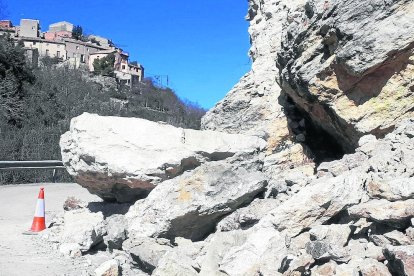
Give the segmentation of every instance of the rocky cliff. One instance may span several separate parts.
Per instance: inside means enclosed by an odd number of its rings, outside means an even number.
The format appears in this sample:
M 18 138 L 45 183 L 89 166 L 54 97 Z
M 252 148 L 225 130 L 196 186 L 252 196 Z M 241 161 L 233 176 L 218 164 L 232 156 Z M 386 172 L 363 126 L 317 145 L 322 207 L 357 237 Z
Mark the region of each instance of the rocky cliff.
M 72 120 L 71 131 L 62 136 L 61 143 L 65 164 L 80 184 L 107 200 L 134 201 L 127 212 L 106 212 L 118 204 L 105 203 L 102 210 L 82 205 L 68 211 L 44 236 L 60 242 L 59 249 L 66 255 L 75 256 L 100 251 L 119 261 L 124 274 L 139 275 L 408 275 L 414 275 L 414 121 L 412 117 L 414 108 L 411 79 L 412 56 L 413 6 L 411 1 L 301 0 L 251 0 L 247 17 L 250 22 L 252 69 L 203 119 L 203 131 L 191 131 L 137 119 L 106 118 L 85 114 Z M 77 216 L 84 221 L 72 227 Z
M 336 0 L 324 1 L 308 1 L 305 5 L 292 10 L 284 24 L 281 49 L 278 54 L 277 63 L 280 73 L 280 83 L 283 91 L 289 95 L 300 109 L 310 117 L 312 121 L 335 137 L 347 151 L 352 151 L 356 146 L 360 137 L 367 134 L 373 134 L 378 137 L 382 137 L 393 129 L 401 119 L 413 117 L 414 96 L 413 91 L 414 49 L 414 38 L 412 34 L 414 27 L 414 3 L 410 1 L 368 1 Z

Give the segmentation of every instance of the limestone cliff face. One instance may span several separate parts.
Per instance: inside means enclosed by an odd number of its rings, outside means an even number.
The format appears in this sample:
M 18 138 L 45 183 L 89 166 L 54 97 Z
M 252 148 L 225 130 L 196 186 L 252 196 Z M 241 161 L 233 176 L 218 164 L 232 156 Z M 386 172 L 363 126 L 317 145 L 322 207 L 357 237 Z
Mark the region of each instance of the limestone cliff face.
M 235 133 L 241 132 L 263 136 L 275 147 L 297 134 L 287 127 L 289 121 L 290 128 L 298 123 L 289 114 L 289 102 L 301 111 L 301 115 L 309 118 L 313 123 L 332 135 L 345 151 L 355 150 L 359 138 L 364 135 L 371 134 L 381 137 L 390 132 L 400 120 L 414 116 L 414 83 L 412 79 L 414 64 L 413 50 L 414 46 L 414 2 L 405 0 L 391 1 L 321 0 L 299 1 L 251 0 L 247 17 L 251 24 L 249 30 L 252 46 L 249 54 L 253 61 L 252 68 L 228 94 L 225 98 L 206 114 L 202 121 L 202 128 Z M 300 142 L 304 139 L 292 139 Z M 286 101 L 287 97 L 293 101 Z
M 248 13 L 246 19 L 250 21 L 250 26 L 249 31 L 252 45 L 249 54 L 253 62 L 251 71 L 247 73 L 233 89 L 229 92 L 225 98 L 221 101 L 205 115 L 202 121 L 202 128 L 223 131 L 231 133 L 267 134 L 276 132 L 280 129 L 286 129 L 286 119 L 282 108 L 278 102 L 281 90 L 276 80 L 279 73 L 276 64 L 277 53 L 280 49 L 282 26 L 289 10 L 294 8 L 303 1 L 270 0 L 272 1 L 253 0 L 250 1 Z
M 366 134 L 373 134 L 379 137 L 391 131 L 399 120 L 414 116 L 414 83 L 413 79 L 414 67 L 414 57 L 413 53 L 414 43 L 414 2 L 401 0 L 395 1 L 314 0 L 290 13 L 283 28 L 282 46 L 278 56 L 278 64 L 281 74 L 281 85 L 284 91 L 319 125 L 337 138 L 345 149 L 351 150 L 355 148 L 360 137 Z

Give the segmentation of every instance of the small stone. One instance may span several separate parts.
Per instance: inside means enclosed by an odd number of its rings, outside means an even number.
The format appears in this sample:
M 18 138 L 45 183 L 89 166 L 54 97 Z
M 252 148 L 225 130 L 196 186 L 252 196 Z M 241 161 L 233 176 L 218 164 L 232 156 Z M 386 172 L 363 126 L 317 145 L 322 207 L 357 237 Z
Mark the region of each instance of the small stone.
M 414 242 L 414 228 L 412 227 L 410 227 L 406 229 L 406 232 L 405 232 L 408 237 L 411 241 L 413 244 Z
M 95 275 L 98 276 L 118 276 L 120 275 L 119 270 L 119 264 L 117 260 L 112 259 L 112 260 L 107 261 L 100 265 L 95 271 Z
M 78 257 L 82 255 L 79 244 L 75 243 L 62 243 L 59 248 L 59 252 L 64 256 L 70 257 L 73 258 Z

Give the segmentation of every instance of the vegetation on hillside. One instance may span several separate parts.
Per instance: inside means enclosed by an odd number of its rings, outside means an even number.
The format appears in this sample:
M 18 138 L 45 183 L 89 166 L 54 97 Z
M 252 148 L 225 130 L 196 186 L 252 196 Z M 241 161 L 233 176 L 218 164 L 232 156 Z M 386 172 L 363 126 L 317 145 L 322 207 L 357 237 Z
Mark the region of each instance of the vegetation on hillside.
M 40 160 L 61 159 L 59 144 L 60 136 L 69 129 L 70 119 L 85 112 L 103 115 L 138 117 L 156 121 L 163 121 L 176 126 L 199 129 L 201 116 L 206 112 L 197 105 L 181 101 L 172 90 L 155 86 L 151 81 L 145 81 L 132 88 L 124 87 L 108 89 L 104 78 L 100 81 L 92 81 L 87 72 L 70 69 L 65 67 L 47 66 L 40 68 L 30 68 L 26 65 L 24 55 L 20 46 L 15 46 L 8 38 L 0 37 L 0 160 Z M 51 180 L 51 171 L 8 171 L 0 173 L 0 184 L 38 182 Z M 60 175 L 60 180 L 70 181 L 69 175 Z
M 94 60 L 93 65 L 94 69 L 94 73 L 97 74 L 105 76 L 113 76 L 114 74 L 114 70 L 115 56 L 114 54 L 110 54 L 102 58 L 98 58 Z

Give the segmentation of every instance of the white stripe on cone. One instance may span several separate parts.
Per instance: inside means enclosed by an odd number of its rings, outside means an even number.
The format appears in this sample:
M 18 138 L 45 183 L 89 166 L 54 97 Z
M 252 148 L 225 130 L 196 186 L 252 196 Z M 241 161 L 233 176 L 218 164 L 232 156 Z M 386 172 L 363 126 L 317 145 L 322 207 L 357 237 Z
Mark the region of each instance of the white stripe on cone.
M 37 201 L 35 213 L 34 217 L 45 217 L 45 204 L 44 199 L 38 199 Z

